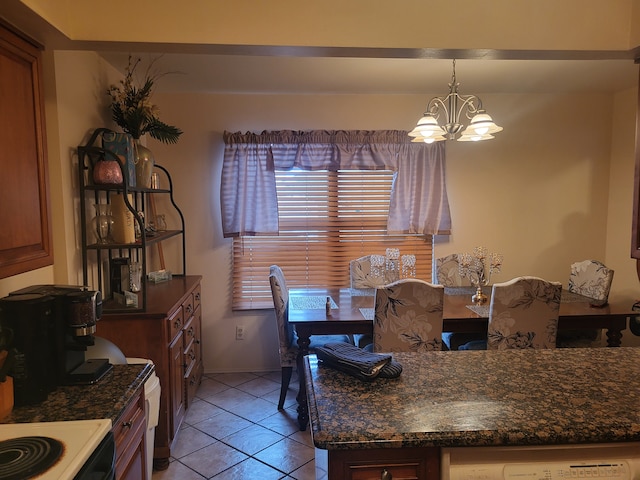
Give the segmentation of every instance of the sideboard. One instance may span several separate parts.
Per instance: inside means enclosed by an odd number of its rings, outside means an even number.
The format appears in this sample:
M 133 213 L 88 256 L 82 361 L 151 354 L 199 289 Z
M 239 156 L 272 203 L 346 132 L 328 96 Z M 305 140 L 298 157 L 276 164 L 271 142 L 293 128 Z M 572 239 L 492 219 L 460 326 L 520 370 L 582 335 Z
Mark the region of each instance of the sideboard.
M 159 421 L 155 434 L 154 455 L 154 469 L 163 470 L 168 467 L 172 443 L 184 418 L 185 413 L 191 404 L 203 374 L 201 324 L 201 276 L 175 276 L 171 281 L 155 284 L 147 284 L 147 308 L 145 312 L 104 314 L 97 325 L 97 335 L 115 343 L 127 357 L 148 358 L 154 362 L 157 375 L 160 381 L 161 391 Z

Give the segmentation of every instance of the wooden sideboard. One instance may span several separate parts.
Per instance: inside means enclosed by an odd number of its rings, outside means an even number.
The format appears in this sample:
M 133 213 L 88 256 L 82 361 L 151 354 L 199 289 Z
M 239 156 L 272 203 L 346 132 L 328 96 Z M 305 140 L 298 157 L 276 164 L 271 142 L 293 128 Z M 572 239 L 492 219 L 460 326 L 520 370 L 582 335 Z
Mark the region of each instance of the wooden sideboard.
M 154 362 L 161 389 L 159 420 L 155 433 L 154 460 L 154 469 L 163 470 L 168 467 L 172 444 L 203 376 L 201 326 L 201 276 L 178 276 L 167 282 L 147 285 L 147 308 L 145 312 L 104 314 L 97 325 L 97 335 L 115 343 L 127 357 L 148 358 Z

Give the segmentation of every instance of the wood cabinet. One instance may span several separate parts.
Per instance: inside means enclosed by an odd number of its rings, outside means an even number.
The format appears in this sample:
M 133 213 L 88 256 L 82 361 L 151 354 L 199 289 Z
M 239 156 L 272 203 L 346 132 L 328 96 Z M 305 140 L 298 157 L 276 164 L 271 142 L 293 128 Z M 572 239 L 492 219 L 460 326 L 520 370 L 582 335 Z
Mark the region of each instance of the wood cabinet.
M 175 277 L 167 282 L 147 286 L 148 301 L 146 311 L 137 313 L 111 313 L 103 315 L 97 325 L 97 335 L 113 342 L 129 357 L 148 358 L 154 362 L 161 389 L 159 420 L 155 433 L 154 458 L 154 468 L 162 470 L 168 467 L 172 443 L 179 429 L 194 393 L 202 378 L 203 370 L 202 358 L 201 297 L 200 276 Z
M 140 480 L 146 478 L 145 445 L 145 437 L 146 421 L 144 407 L 144 397 L 142 391 L 133 399 L 120 418 L 115 423 L 112 429 L 114 436 L 116 447 L 116 480 Z
M 328 480 L 440 480 L 440 447 L 424 447 L 422 448 L 380 449 L 352 450 L 333 450 L 328 452 Z
M 48 188 L 48 180 L 41 55 L 40 47 L 3 24 L 0 18 L 0 168 L 3 172 L 0 176 L 0 223 L 4 232 L 0 237 L 0 279 L 53 264 L 53 250 Z

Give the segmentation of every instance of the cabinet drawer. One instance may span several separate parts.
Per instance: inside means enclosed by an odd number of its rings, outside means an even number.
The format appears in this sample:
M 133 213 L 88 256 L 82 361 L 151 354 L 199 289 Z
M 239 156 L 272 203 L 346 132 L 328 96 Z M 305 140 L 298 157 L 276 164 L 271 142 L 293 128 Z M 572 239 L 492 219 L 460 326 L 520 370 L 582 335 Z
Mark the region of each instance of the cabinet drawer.
M 189 376 L 195 364 L 197 357 L 196 348 L 196 344 L 193 340 L 185 347 L 184 354 L 185 376 L 186 379 Z
M 194 316 L 187 319 L 187 322 L 184 328 L 184 340 L 185 346 L 197 339 L 197 335 L 198 331 L 196 324 L 197 322 L 194 321 Z
M 194 287 L 193 294 L 193 303 L 194 311 L 200 306 L 201 302 L 201 286 L 199 283 L 195 289 Z
M 351 466 L 351 474 L 348 478 L 352 480 L 378 480 L 386 478 L 408 480 L 418 480 L 422 477 L 419 476 L 419 464 L 415 463 L 416 464 L 396 465 L 356 466 Z M 383 476 L 385 472 L 389 475 Z
M 122 478 L 125 472 L 130 471 L 130 464 L 136 461 L 134 458 L 141 450 L 140 444 L 144 442 L 144 433 L 146 422 L 144 408 L 144 399 L 141 393 L 135 400 L 131 402 L 112 429 L 114 436 L 116 448 L 116 478 Z
M 194 298 L 193 293 L 190 293 L 184 302 L 183 301 L 182 308 L 185 321 L 186 320 L 187 320 L 193 315 L 194 309 Z
M 183 330 L 184 326 L 184 314 L 182 308 L 178 308 L 172 316 L 167 319 L 167 325 L 169 342 L 171 343 L 176 336 Z

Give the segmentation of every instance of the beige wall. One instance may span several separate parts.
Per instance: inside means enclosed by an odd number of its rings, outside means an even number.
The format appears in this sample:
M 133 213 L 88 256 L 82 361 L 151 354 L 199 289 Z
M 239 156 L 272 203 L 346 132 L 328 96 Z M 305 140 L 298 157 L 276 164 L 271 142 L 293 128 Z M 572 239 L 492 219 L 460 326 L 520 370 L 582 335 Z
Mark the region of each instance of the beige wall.
M 486 107 L 505 130 L 493 141 L 476 144 L 448 143 L 448 183 L 454 226 L 452 237 L 438 239 L 436 255 L 467 250 L 480 243 L 505 255 L 504 272 L 495 280 L 504 280 L 520 274 L 533 274 L 566 282 L 569 264 L 576 259 L 599 258 L 616 270 L 611 298 L 634 301 L 639 292 L 634 262 L 629 257 L 636 91 L 625 91 L 613 97 L 602 95 L 498 95 L 482 96 Z M 223 239 L 220 230 L 219 195 L 223 131 L 277 129 L 408 129 L 420 115 L 427 97 L 408 95 L 166 95 L 156 97 L 166 121 L 179 126 L 186 132 L 176 146 L 149 141 L 158 161 L 172 171 L 177 201 L 185 215 L 187 227 L 187 273 L 203 275 L 203 329 L 206 372 L 253 371 L 279 368 L 273 310 L 234 314 L 230 309 L 230 240 Z M 50 150 L 52 198 L 54 215 L 55 271 L 44 269 L 0 281 L 0 294 L 35 283 L 78 283 L 81 262 L 78 249 L 76 163 L 74 149 L 93 128 L 108 125 L 104 91 L 115 73 L 92 52 L 58 52 L 50 59 L 55 68 L 54 85 L 47 86 L 47 120 Z M 235 341 L 236 324 L 246 326 L 247 340 Z M 622 341 L 633 343 L 635 338 L 627 334 Z
M 534 2 L 506 0 L 483 2 L 467 0 L 449 0 L 445 2 L 418 0 L 396 0 L 392 2 L 381 0 L 326 0 L 322 2 L 243 0 L 228 1 L 220 0 L 111 0 L 106 4 L 96 5 L 96 1 L 78 0 L 21 0 L 74 40 L 165 42 L 181 44 L 323 46 L 450 49 L 455 48 L 526 50 L 627 50 L 638 45 L 629 45 L 632 22 L 634 0 L 538 0 Z

